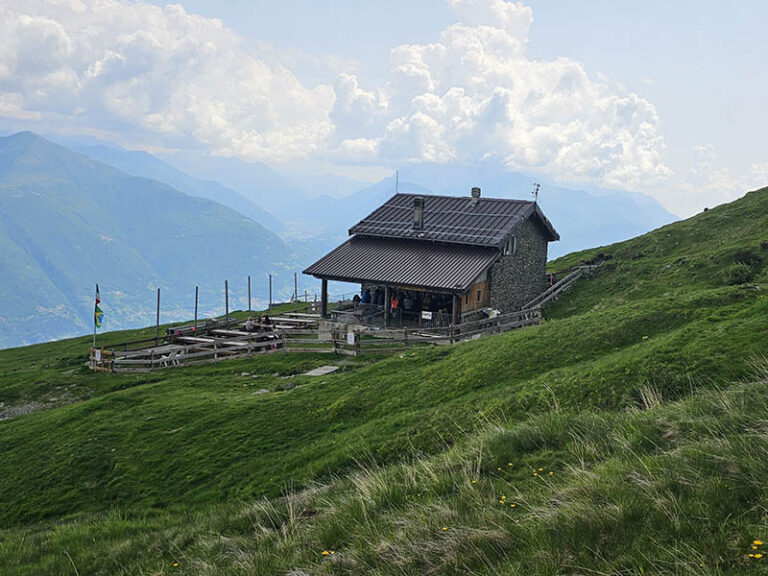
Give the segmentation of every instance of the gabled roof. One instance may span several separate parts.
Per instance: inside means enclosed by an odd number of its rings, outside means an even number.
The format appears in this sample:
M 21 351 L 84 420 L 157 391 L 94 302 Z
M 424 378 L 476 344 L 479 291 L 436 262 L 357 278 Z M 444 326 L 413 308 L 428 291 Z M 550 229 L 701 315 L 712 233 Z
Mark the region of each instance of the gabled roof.
M 530 217 L 535 216 L 540 220 L 547 232 L 550 241 L 559 240 L 559 235 L 536 203 L 527 201 L 491 198 L 478 198 L 429 195 L 397 194 L 349 230 L 350 235 L 360 235 L 389 238 L 404 238 L 499 248 L 505 242 L 516 227 Z M 423 229 L 413 229 L 414 198 L 421 196 L 424 200 L 424 216 Z
M 464 292 L 500 255 L 498 250 L 490 247 L 455 245 L 406 239 L 354 236 L 305 270 L 303 273 L 332 280 L 355 282 L 368 282 L 456 292 Z

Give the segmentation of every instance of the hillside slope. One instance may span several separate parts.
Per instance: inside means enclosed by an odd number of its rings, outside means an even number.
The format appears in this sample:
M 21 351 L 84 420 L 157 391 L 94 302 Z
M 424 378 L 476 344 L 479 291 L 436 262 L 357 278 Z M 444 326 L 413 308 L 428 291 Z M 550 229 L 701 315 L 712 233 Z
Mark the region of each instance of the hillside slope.
M 597 572 L 693 574 L 760 570 L 747 556 L 752 539 L 767 537 L 765 475 L 765 370 L 756 368 L 768 349 L 768 188 L 730 204 L 617 245 L 572 255 L 551 264 L 557 270 L 598 257 L 607 263 L 554 305 L 542 325 L 447 348 L 420 349 L 318 379 L 294 374 L 321 358 L 281 355 L 143 375 L 91 375 L 80 364 L 86 340 L 0 352 L 0 361 L 10 368 L 0 379 L 0 402 L 17 406 L 45 400 L 54 407 L 0 422 L 0 485 L 2 539 L 23 550 L 17 573 L 33 573 L 34 565 L 67 570 L 66 550 L 82 573 L 173 573 L 175 561 L 191 574 L 356 573 L 404 574 L 487 572 L 502 574 Z M 301 485 L 311 487 L 282 500 L 279 494 Z M 372 459 L 378 464 L 359 474 L 349 473 Z M 339 554 L 329 561 L 321 552 L 331 546 Z
M 202 180 L 192 177 L 144 151 L 129 151 L 116 146 L 96 144 L 68 146 L 74 150 L 98 161 L 116 168 L 128 174 L 161 182 L 188 195 L 207 199 L 228 207 L 260 224 L 269 230 L 279 234 L 284 231 L 284 225 L 270 213 L 238 192 L 211 180 Z
M 194 306 L 194 285 L 201 286 L 201 311 L 223 306 L 223 280 L 238 280 L 244 286 L 247 274 L 258 275 L 291 267 L 293 259 L 290 249 L 274 234 L 246 217 L 211 201 L 190 197 L 158 182 L 129 176 L 27 132 L 0 139 L 0 347 L 5 347 L 90 332 L 92 325 L 94 283 L 101 283 L 107 329 L 149 324 L 154 313 L 154 287 L 162 287 L 164 318 L 188 317 Z M 265 296 L 262 282 L 255 286 L 255 296 Z M 243 288 L 237 291 L 238 304 L 242 304 Z

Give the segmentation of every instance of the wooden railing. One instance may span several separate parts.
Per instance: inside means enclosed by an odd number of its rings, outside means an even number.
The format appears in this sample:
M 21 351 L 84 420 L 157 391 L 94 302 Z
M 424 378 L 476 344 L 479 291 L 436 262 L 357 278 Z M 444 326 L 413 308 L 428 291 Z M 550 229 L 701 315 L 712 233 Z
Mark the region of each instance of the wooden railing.
M 530 309 L 536 307 L 541 307 L 553 299 L 557 297 L 572 287 L 572 285 L 586 273 L 600 267 L 600 265 L 586 265 L 579 266 L 567 274 L 547 290 L 523 306 L 523 310 Z
M 172 329 L 158 341 L 153 338 L 118 344 L 112 350 L 90 349 L 90 368 L 95 371 L 116 372 L 145 372 L 174 367 L 209 363 L 224 360 L 277 352 L 342 354 L 347 355 L 389 354 L 403 351 L 413 346 L 429 344 L 451 344 L 541 323 L 541 308 L 535 307 L 528 310 L 479 319 L 455 326 L 422 328 L 359 329 L 340 323 L 333 323 L 328 331 L 316 326 L 316 319 L 297 314 L 295 318 L 274 318 L 276 323 L 270 331 L 246 332 L 225 322 L 209 323 L 205 326 L 199 325 L 197 331 L 182 327 Z
M 232 358 L 252 356 L 256 354 L 274 352 L 282 347 L 281 337 L 278 332 L 254 334 L 250 339 L 234 341 L 224 338 L 208 337 L 177 337 L 177 342 L 147 349 L 124 352 L 114 351 L 111 363 L 111 372 L 150 372 L 158 369 L 208 363 Z

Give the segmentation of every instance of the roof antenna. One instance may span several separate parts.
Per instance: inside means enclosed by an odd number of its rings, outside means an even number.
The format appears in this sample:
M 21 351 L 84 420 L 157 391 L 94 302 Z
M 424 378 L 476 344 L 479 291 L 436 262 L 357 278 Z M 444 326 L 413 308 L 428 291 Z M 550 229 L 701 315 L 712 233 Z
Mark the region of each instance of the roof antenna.
M 395 194 L 398 194 L 399 192 L 399 170 L 396 170 L 396 175 L 395 173 L 396 178 L 395 187 Z
M 537 204 L 539 191 L 540 189 L 540 184 L 538 183 L 534 183 L 533 188 L 532 194 L 534 195 L 534 203 Z

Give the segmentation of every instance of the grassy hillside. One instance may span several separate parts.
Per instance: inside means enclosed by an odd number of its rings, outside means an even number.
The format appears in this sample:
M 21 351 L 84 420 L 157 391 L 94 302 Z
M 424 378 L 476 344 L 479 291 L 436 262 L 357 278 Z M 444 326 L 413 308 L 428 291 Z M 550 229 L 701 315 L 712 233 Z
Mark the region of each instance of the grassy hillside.
M 754 380 L 723 389 L 707 391 L 664 406 L 652 400 L 632 411 L 606 412 L 554 410 L 507 426 L 490 426 L 437 455 L 382 468 L 361 458 L 357 469 L 328 483 L 297 491 L 287 488 L 283 497 L 242 502 L 236 499 L 217 505 L 140 510 L 118 508 L 27 528 L 0 531 L 0 558 L 12 573 L 177 574 L 380 574 L 385 575 L 416 574 L 765 574 L 768 549 L 768 495 L 764 480 L 768 472 L 765 413 L 768 408 L 768 366 L 755 367 Z
M 82 573 L 287 573 L 290 568 L 343 573 L 526 573 L 611 572 L 723 573 L 728 570 L 758 570 L 746 547 L 751 538 L 766 538 L 765 449 L 766 370 L 754 366 L 768 349 L 768 234 L 768 188 L 735 202 L 627 242 L 563 258 L 551 264 L 557 270 L 602 254 L 607 264 L 549 309 L 543 325 L 448 348 L 416 350 L 369 365 L 353 364 L 335 376 L 284 378 L 329 358 L 282 355 L 144 375 L 91 375 L 82 365 L 85 340 L 1 352 L 0 401 L 11 407 L 69 394 L 69 402 L 0 423 L 0 502 L 0 561 L 22 556 L 14 571 L 31 574 L 39 562 L 55 572 L 77 568 Z M 367 471 L 346 474 L 373 460 Z
M 80 155 L 28 132 L 0 139 L 0 348 L 87 333 L 92 325 L 94 284 L 100 282 L 106 326 L 115 328 L 135 326 L 153 322 L 155 306 L 155 288 L 162 287 L 165 318 L 178 318 L 181 309 L 186 317 L 194 307 L 194 287 L 199 283 L 201 311 L 223 306 L 223 280 L 231 280 L 231 303 L 243 303 L 247 276 L 282 271 L 292 275 L 293 251 L 276 235 L 250 219 L 208 199 L 190 197 L 160 182 L 134 177 Z M 266 297 L 265 282 L 254 283 L 254 296 Z

